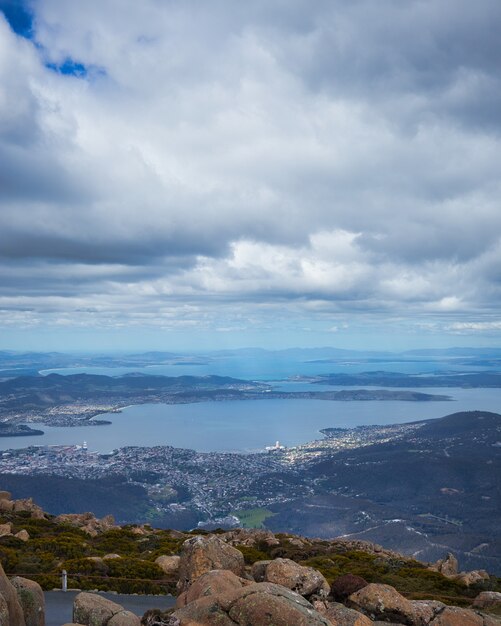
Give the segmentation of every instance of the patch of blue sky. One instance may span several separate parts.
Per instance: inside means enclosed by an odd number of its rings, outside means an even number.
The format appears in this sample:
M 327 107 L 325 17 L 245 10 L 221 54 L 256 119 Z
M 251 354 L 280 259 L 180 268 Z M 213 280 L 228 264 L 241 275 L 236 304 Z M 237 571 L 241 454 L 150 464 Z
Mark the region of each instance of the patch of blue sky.
M 88 66 L 80 62 L 67 57 L 63 62 L 59 63 L 53 62 L 48 62 L 44 65 L 49 69 L 60 74 L 72 76 L 79 78 L 85 78 L 105 75 L 106 73 L 104 69 L 100 67 L 92 65 Z
M 2 12 L 13 31 L 20 36 L 30 39 L 32 38 L 33 28 L 33 15 L 31 11 L 29 3 L 24 0 L 0 0 L 0 12 Z

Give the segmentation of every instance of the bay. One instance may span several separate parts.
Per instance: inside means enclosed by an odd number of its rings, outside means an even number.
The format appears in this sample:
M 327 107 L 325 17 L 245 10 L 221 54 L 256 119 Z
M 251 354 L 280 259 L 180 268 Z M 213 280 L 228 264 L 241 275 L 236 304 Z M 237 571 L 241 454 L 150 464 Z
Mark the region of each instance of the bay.
M 452 396 L 453 401 L 428 402 L 378 401 L 338 401 L 283 399 L 267 399 L 168 405 L 160 404 L 146 404 L 127 407 L 121 413 L 100 415 L 99 419 L 111 420 L 111 425 L 80 427 L 42 427 L 46 435 L 35 437 L 8 437 L 0 439 L 0 449 L 22 448 L 32 445 L 69 445 L 87 443 L 90 450 L 106 453 L 123 446 L 146 446 L 167 445 L 209 452 L 248 452 L 260 450 L 278 440 L 284 445 L 292 446 L 321 438 L 320 429 L 331 427 L 353 427 L 361 425 L 402 423 L 440 417 L 457 411 L 478 410 L 501 412 L 501 391 L 497 389 L 419 388 L 420 392 Z M 305 384 L 288 383 L 280 386 L 292 390 Z

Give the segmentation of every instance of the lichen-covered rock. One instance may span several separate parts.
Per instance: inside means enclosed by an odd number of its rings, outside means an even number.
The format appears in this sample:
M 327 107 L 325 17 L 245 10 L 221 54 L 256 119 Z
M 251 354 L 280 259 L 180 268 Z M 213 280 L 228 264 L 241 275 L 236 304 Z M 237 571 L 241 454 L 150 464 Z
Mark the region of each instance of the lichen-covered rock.
M 433 609 L 420 606 L 415 606 L 414 603 L 408 600 L 392 587 L 388 585 L 371 583 L 348 597 L 347 604 L 351 607 L 363 613 L 374 620 L 379 619 L 383 621 L 393 621 L 398 623 L 407 624 L 414 626 L 425 626 L 429 623 L 429 619 L 434 615 Z
M 177 576 L 179 572 L 180 561 L 180 557 L 176 555 L 171 556 L 163 555 L 158 557 L 155 561 L 166 575 L 171 576 Z
M 244 559 L 240 551 L 221 540 L 218 536 L 213 535 L 211 536 L 196 536 L 185 541 L 182 547 L 179 568 L 178 592 L 183 592 L 200 576 L 212 570 L 219 569 L 231 571 L 238 576 L 242 576 L 245 570 Z
M 489 591 L 484 591 L 477 595 L 473 602 L 473 607 L 483 609 L 494 607 L 501 607 L 501 593 L 497 592 Z
M 468 609 L 464 609 L 456 607 L 446 607 L 430 624 L 433 626 L 484 626 L 484 618 L 473 611 Z
M 251 582 L 237 576 L 228 570 L 212 570 L 196 579 L 190 587 L 186 591 L 179 595 L 176 601 L 176 608 L 180 608 L 202 597 L 219 595 L 229 593 L 242 588 L 243 586 L 251 584 Z
M 106 626 L 112 617 L 116 614 L 124 611 L 122 606 L 107 599 L 99 595 L 85 592 L 81 592 L 75 598 L 73 606 L 73 621 L 87 626 Z
M 180 626 L 210 625 L 225 626 L 247 626 L 251 625 L 264 626 L 331 626 L 327 618 L 321 615 L 306 599 L 292 591 L 271 583 L 253 583 L 248 586 L 242 588 L 231 593 L 218 596 L 209 596 L 201 598 L 176 611 L 173 615 L 180 620 Z
M 44 593 L 41 587 L 37 582 L 21 577 L 16 577 L 11 579 L 11 583 L 17 592 L 18 598 L 22 608 L 26 624 L 26 626 L 45 626 L 45 598 Z
M 318 571 L 313 568 L 302 566 L 289 559 L 277 558 L 268 564 L 265 572 L 264 581 L 280 585 L 294 591 L 307 598 L 314 594 L 320 596 L 327 597 L 330 587 L 324 576 Z
M 7 603 L 4 597 L 0 594 L 0 626 L 9 626 L 10 619 L 9 618 L 9 611 Z
M 114 553 L 110 553 L 108 554 L 107 554 L 102 557 L 103 561 L 116 559 L 120 559 L 122 558 L 121 555 Z
M 9 621 L 10 626 L 25 626 L 25 622 L 23 613 L 16 590 L 6 576 L 2 566 L 0 565 L 0 593 L 3 597 L 8 607 Z
M 141 626 L 140 618 L 131 612 L 126 610 L 122 610 L 121 612 L 117 613 L 107 622 L 107 626 Z
M 320 613 L 329 619 L 332 626 L 372 626 L 373 622 L 368 617 L 357 611 L 344 606 L 343 604 L 334 602 L 317 601 L 313 602 L 313 607 Z

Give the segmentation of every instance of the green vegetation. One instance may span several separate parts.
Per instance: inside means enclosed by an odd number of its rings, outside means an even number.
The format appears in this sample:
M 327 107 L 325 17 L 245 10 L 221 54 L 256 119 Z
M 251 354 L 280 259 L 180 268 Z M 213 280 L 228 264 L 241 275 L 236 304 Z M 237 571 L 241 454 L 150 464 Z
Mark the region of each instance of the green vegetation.
M 264 522 L 266 519 L 275 515 L 272 511 L 264 508 L 254 508 L 234 512 L 233 514 L 238 517 L 241 523 L 243 528 L 264 528 Z

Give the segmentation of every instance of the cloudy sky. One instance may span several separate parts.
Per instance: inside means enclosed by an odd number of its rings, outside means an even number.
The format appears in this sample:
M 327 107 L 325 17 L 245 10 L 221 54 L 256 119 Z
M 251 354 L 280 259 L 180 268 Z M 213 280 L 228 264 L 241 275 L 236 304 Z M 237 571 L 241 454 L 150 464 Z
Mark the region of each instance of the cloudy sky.
M 401 348 L 422 345 L 501 345 L 501 3 L 497 0 L 256 0 L 241 2 L 225 0 L 0 0 L 0 348 L 155 348 L 312 345 Z

